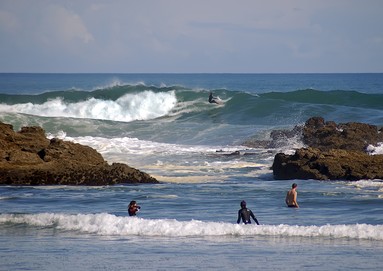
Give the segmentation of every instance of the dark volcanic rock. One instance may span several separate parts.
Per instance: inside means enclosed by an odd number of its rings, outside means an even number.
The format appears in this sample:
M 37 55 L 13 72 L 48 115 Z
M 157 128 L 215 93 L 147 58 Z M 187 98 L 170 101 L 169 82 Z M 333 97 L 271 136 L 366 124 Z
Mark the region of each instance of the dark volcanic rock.
M 319 117 L 313 117 L 307 121 L 303 129 L 303 141 L 306 145 L 324 150 L 336 149 L 353 150 L 365 151 L 366 147 L 369 145 L 375 145 L 379 142 L 383 142 L 383 133 L 378 130 L 376 126 L 362 123 L 356 123 L 354 122 L 337 124 L 334 122 L 325 122 L 323 118 Z
M 43 129 L 39 127 L 24 127 L 18 132 L 14 132 L 12 125 L 0 123 L 0 185 L 111 185 L 121 183 L 159 183 L 156 179 L 145 173 L 124 164 L 116 163 L 109 165 L 98 152 L 90 147 L 54 138 L 50 140 L 45 137 L 45 133 Z
M 376 144 L 383 141 L 383 136 L 382 129 L 378 130 L 376 126 L 367 124 L 352 122 L 338 125 L 334 122 L 325 122 L 323 118 L 319 117 L 315 117 L 308 120 L 303 128 L 302 135 L 303 142 L 310 147 L 297 150 L 294 155 L 287 155 L 279 152 L 274 158 L 274 162 L 272 167 L 275 179 L 293 179 L 346 180 L 373 179 L 383 179 L 383 155 L 370 155 L 365 152 L 367 146 Z
M 291 130 L 275 130 L 270 133 L 270 140 L 259 140 L 252 138 L 249 139 L 242 143 L 242 145 L 252 148 L 277 148 L 281 146 L 284 146 L 289 139 L 296 137 L 301 137 L 303 127 L 301 126 L 296 126 Z
M 315 148 L 303 148 L 296 151 L 295 155 L 286 155 L 282 153 L 278 153 L 275 157 L 273 166 L 274 178 L 277 179 L 303 179 L 332 180 L 348 180 L 371 179 L 383 179 L 383 155 L 369 155 L 360 151 L 350 151 L 338 149 L 333 149 L 325 152 Z

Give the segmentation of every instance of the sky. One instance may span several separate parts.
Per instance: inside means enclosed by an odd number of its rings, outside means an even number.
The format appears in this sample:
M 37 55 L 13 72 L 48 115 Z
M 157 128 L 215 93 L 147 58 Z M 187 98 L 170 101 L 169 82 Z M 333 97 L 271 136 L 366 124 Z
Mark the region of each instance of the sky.
M 383 0 L 212 0 L 35 0 L 0 0 L 0 72 L 105 73 L 290 73 L 383 72 Z

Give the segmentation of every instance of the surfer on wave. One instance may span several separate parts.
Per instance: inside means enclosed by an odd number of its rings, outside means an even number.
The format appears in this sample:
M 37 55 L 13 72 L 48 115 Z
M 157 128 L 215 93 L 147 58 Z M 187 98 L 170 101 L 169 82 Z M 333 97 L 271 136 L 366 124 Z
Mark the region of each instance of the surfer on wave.
M 210 103 L 222 104 L 222 102 L 220 98 L 218 97 L 214 97 L 212 92 L 210 92 L 209 97 L 209 103 Z

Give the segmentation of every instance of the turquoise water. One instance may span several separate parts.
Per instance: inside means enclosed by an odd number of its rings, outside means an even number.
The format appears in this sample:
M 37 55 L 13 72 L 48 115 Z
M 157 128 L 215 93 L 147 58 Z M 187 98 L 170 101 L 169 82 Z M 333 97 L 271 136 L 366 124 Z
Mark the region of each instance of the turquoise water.
M 121 269 L 142 270 L 248 270 L 252 269 L 275 270 L 380 270 L 379 258 L 383 251 L 383 180 L 361 180 L 357 182 L 304 180 L 274 181 L 270 167 L 277 152 L 291 153 L 303 145 L 297 137 L 280 141 L 272 148 L 249 149 L 241 144 L 249 138 L 267 140 L 272 130 L 279 129 L 290 129 L 305 122 L 309 117 L 319 116 L 338 122 L 359 121 L 383 126 L 383 74 L 0 74 L 0 121 L 12 124 L 17 131 L 21 126 L 41 125 L 49 137 L 58 137 L 91 146 L 101 153 L 108 162 L 123 162 L 155 176 L 162 183 L 153 185 L 123 185 L 108 187 L 73 187 L 61 186 L 39 187 L 0 187 L 0 252 L 1 270 L 117 270 Z M 261 225 L 236 225 L 237 213 L 241 199 L 246 199 Z M 298 183 L 298 195 L 299 209 L 285 208 L 284 196 L 293 181 Z M 127 204 L 134 199 L 142 206 L 137 218 L 127 217 Z M 210 91 L 223 100 L 223 105 L 211 105 L 207 100 Z M 372 153 L 382 153 L 382 146 L 371 146 Z M 232 151 L 239 151 L 240 155 L 228 156 Z

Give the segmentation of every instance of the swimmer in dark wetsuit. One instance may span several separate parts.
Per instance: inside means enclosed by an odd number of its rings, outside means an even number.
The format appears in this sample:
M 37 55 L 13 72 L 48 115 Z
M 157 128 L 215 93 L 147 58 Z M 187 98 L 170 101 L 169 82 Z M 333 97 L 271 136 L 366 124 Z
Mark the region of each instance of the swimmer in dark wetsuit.
M 129 216 L 136 216 L 136 214 L 140 209 L 141 207 L 137 205 L 136 201 L 131 201 L 128 207 L 128 210 Z
M 219 104 L 218 98 L 213 96 L 212 92 L 210 92 L 209 97 L 209 103 L 214 103 Z
M 246 202 L 244 201 L 242 201 L 240 205 L 241 207 L 242 208 L 238 211 L 238 215 L 237 224 L 239 224 L 242 218 L 242 222 L 245 224 L 251 224 L 251 217 L 255 221 L 258 226 L 259 224 L 259 223 L 257 219 L 253 213 L 250 209 L 246 208 Z

